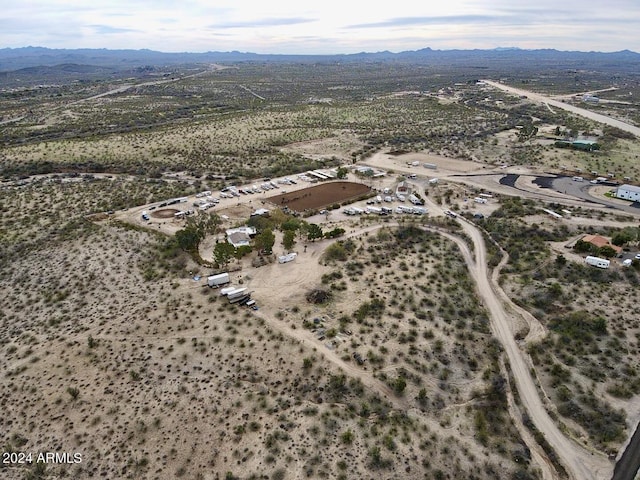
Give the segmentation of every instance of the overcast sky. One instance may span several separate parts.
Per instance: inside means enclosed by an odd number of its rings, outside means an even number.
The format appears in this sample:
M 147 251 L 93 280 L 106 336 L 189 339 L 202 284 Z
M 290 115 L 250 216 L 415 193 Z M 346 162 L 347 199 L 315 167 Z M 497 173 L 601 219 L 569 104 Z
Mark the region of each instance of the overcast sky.
M 312 2 L 285 0 L 248 1 L 244 0 L 39 0 L 6 0 L 0 10 L 0 47 L 43 46 L 53 48 L 146 48 L 169 52 L 239 51 L 262 53 L 348 53 L 389 50 L 395 52 L 430 47 L 436 49 L 461 49 L 509 47 L 591 51 L 616 51 L 626 49 L 640 52 L 640 0 L 532 0 L 399 0 L 375 1 L 323 0 Z

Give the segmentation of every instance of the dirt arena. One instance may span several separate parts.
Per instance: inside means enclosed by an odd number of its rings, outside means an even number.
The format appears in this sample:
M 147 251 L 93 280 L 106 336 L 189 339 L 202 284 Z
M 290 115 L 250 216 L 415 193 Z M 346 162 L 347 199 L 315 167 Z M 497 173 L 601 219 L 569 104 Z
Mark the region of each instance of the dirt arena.
M 151 216 L 154 218 L 161 218 L 165 219 L 168 218 L 172 218 L 176 215 L 175 214 L 179 212 L 179 210 L 175 209 L 161 209 L 163 210 L 159 210 L 151 212 Z
M 310 209 L 315 209 L 342 202 L 348 200 L 357 198 L 367 193 L 371 190 L 367 185 L 351 182 L 330 182 L 267 198 L 267 200 L 277 206 L 283 207 L 286 206 L 292 210 L 300 212 Z

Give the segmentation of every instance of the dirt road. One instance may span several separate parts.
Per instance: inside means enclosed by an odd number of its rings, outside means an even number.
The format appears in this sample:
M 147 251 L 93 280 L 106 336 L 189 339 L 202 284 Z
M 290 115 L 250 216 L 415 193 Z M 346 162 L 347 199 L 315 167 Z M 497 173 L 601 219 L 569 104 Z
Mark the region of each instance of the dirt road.
M 481 80 L 486 84 L 504 91 L 521 96 L 525 96 L 531 100 L 566 110 L 589 119 L 615 127 L 640 137 L 640 127 L 635 126 L 619 120 L 585 109 L 560 101 L 555 100 L 549 97 L 536 93 L 511 87 L 500 83 L 488 80 Z
M 511 367 L 522 402 L 534 425 L 542 432 L 549 443 L 554 449 L 565 466 L 575 480 L 603 480 L 611 477 L 612 465 L 604 455 L 588 451 L 564 435 L 546 411 L 530 372 L 530 367 L 514 338 L 505 304 L 517 311 L 504 292 L 500 296 L 496 293 L 501 290 L 489 273 L 487 266 L 487 252 L 481 232 L 473 225 L 461 220 L 460 222 L 465 232 L 472 240 L 474 244 L 475 261 L 465 255 L 471 274 L 478 288 L 478 292 L 490 314 L 492 330 L 503 346 Z

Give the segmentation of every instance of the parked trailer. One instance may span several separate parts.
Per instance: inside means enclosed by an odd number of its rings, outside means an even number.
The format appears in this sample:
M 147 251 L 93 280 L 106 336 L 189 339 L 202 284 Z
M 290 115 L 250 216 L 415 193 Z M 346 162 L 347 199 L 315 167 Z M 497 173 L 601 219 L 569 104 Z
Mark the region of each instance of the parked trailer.
M 412 213 L 418 215 L 424 215 L 427 213 L 427 209 L 423 207 L 414 207 Z
M 247 288 L 245 287 L 241 287 L 243 288 L 237 288 L 227 294 L 227 298 L 232 299 L 237 298 L 245 294 L 246 294 Z
M 474 202 L 481 204 L 485 204 L 489 201 L 485 198 L 479 197 L 475 197 L 474 200 Z
M 609 268 L 610 264 L 609 260 L 593 256 L 587 256 L 585 260 L 588 265 L 594 266 L 600 268 L 605 269 Z
M 366 208 L 366 213 L 374 214 L 378 214 L 378 215 L 382 214 L 382 209 L 377 207 L 370 206 Z
M 209 276 L 207 280 L 209 287 L 215 287 L 226 284 L 230 282 L 230 278 L 228 273 L 224 272 L 226 273 L 222 273 L 215 275 Z
M 246 293 L 248 294 L 241 295 L 235 298 L 230 298 L 229 301 L 230 304 L 234 304 L 248 301 L 249 299 L 250 301 L 250 294 Z
M 414 212 L 414 207 L 400 205 L 395 209 L 403 213 L 413 214 Z
M 231 292 L 232 292 L 237 289 L 236 288 L 236 287 L 231 286 L 229 287 L 225 287 L 221 289 L 220 290 L 221 295 L 225 296 Z

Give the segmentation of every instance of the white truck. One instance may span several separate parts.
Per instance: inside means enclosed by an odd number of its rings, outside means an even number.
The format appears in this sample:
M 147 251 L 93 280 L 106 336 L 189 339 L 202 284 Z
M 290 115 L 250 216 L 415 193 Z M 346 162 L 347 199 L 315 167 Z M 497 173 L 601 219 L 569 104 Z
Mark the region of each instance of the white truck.
M 287 263 L 292 261 L 296 258 L 297 254 L 298 253 L 289 253 L 289 254 L 281 256 L 278 257 L 278 261 L 280 264 Z
M 412 194 L 409 196 L 409 200 L 412 204 L 417 205 L 423 205 L 424 203 L 425 202 L 416 196 L 417 195 Z
M 209 287 L 218 287 L 218 286 L 226 284 L 230 282 L 230 278 L 228 272 L 223 272 L 225 273 L 222 273 L 210 276 L 207 278 L 207 282 Z
M 605 269 L 609 268 L 610 264 L 610 260 L 601 258 L 599 257 L 591 256 L 587 256 L 585 260 L 585 262 L 589 265 L 604 269 Z

